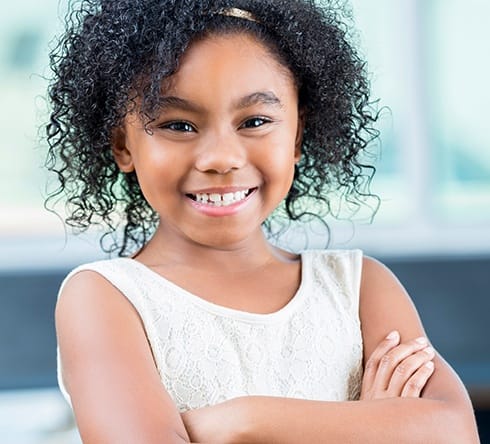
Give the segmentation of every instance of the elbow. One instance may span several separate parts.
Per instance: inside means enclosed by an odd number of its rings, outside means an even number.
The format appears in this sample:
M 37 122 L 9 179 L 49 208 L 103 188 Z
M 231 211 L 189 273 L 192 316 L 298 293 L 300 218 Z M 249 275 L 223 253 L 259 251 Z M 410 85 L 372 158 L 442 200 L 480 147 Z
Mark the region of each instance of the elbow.
M 155 436 L 147 436 L 129 437 L 125 436 L 123 441 L 120 436 L 114 439 L 114 436 L 109 437 L 105 436 L 101 438 L 100 434 L 95 435 L 93 434 L 81 434 L 82 442 L 85 444 L 97 444 L 101 442 L 121 442 L 138 444 L 143 442 L 146 444 L 160 444 L 164 443 L 175 444 L 190 444 L 191 442 L 188 438 L 183 436 L 177 432 L 170 431 L 167 433 L 162 433 Z
M 439 444 L 479 444 L 480 442 L 478 435 L 477 427 L 474 413 L 471 404 L 465 402 L 456 404 L 452 403 L 441 402 L 436 415 L 433 419 L 436 424 L 436 436 L 433 442 Z
M 184 436 L 178 432 L 176 431 L 171 433 L 171 436 L 169 436 L 163 441 L 161 441 L 167 443 L 184 444 L 190 444 L 191 442 L 188 436 Z

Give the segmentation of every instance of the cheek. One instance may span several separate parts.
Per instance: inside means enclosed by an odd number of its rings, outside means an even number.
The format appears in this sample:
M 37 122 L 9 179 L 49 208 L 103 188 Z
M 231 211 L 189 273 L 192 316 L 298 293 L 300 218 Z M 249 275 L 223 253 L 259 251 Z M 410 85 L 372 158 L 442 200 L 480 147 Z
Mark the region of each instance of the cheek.
M 296 161 L 295 157 L 296 151 L 296 137 L 291 124 L 290 129 L 286 132 L 279 135 L 271 141 L 272 148 L 269 154 L 272 158 L 271 162 L 274 162 L 283 169 L 294 169 L 294 165 Z
M 153 207 L 154 200 L 159 194 L 165 191 L 178 188 L 179 182 L 182 178 L 183 172 L 185 165 L 183 165 L 184 158 L 178 154 L 176 150 L 169 150 L 159 147 L 155 149 L 141 150 L 137 158 L 134 159 L 134 165 L 141 189 L 145 197 Z
M 288 190 L 292 182 L 294 176 L 295 154 L 294 143 L 289 139 L 278 140 L 273 144 L 269 145 L 267 149 L 263 151 L 263 164 L 266 169 L 264 172 L 265 180 L 271 184 L 276 184 L 282 188 L 286 188 Z

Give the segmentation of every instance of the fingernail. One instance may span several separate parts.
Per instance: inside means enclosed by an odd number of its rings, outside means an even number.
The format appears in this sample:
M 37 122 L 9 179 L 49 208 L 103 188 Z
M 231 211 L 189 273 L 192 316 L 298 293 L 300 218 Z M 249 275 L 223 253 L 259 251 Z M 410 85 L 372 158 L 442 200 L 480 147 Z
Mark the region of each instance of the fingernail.
M 398 331 L 395 330 L 395 331 L 390 332 L 386 337 L 386 339 L 391 340 L 397 339 L 399 336 Z
M 426 337 L 420 337 L 415 339 L 416 342 L 422 345 L 424 345 L 428 343 L 428 341 Z
M 433 361 L 428 361 L 425 365 L 427 368 L 432 369 L 434 368 L 434 364 Z
M 430 347 L 425 348 L 423 351 L 428 354 L 431 355 L 435 353 L 435 351 L 432 347 L 428 346 Z

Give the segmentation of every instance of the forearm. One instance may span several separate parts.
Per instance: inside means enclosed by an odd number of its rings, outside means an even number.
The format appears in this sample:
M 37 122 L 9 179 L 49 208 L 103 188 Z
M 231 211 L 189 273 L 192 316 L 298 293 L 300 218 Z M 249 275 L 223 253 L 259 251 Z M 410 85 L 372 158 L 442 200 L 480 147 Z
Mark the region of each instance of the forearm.
M 479 443 L 475 431 L 471 413 L 464 408 L 458 409 L 442 401 L 416 398 L 398 398 L 370 401 L 334 402 L 311 401 L 285 398 L 263 397 L 249 397 L 249 427 L 244 441 L 248 443 L 279 443 L 283 444 L 303 442 L 327 442 L 331 444 L 360 443 L 364 444 L 421 443 L 467 444 Z

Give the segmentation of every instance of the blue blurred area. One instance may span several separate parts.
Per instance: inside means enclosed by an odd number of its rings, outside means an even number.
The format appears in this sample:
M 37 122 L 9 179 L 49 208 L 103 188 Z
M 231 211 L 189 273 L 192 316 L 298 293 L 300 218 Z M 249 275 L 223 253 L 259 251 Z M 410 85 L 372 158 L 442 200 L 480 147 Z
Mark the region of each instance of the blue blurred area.
M 436 348 L 456 369 L 466 385 L 475 395 L 490 391 L 490 336 L 481 333 L 488 330 L 488 315 L 490 311 L 490 299 L 488 295 L 490 256 L 477 258 L 406 258 L 399 260 L 391 258 L 385 261 L 409 291 L 419 312 L 427 332 Z M 0 389 L 11 389 L 56 386 L 56 345 L 53 316 L 57 292 L 62 279 L 68 270 L 34 271 L 0 272 L 0 303 L 2 308 L 0 315 Z
M 488 296 L 490 261 L 490 256 L 471 258 L 429 258 L 425 257 L 396 259 L 388 258 L 385 262 L 397 275 L 410 293 L 419 312 L 429 337 L 436 348 L 456 370 L 469 390 L 476 408 L 483 442 L 490 442 L 490 336 L 482 333 L 488 331 L 490 300 Z M 32 270 L 0 272 L 0 368 L 0 390 L 56 387 L 56 344 L 53 315 L 57 292 L 62 279 L 68 270 L 63 268 L 47 271 Z
M 481 333 L 489 330 L 490 298 L 488 294 L 490 266 L 490 256 L 477 258 L 406 258 L 398 260 L 391 258 L 384 261 L 395 273 L 410 293 L 419 312 L 428 335 L 437 349 L 457 370 L 467 387 L 477 395 L 487 390 L 490 396 L 490 336 Z M 62 279 L 68 270 L 0 272 L 0 350 L 0 390 L 56 386 L 56 343 L 53 318 L 57 292 Z M 490 408 L 490 397 L 487 402 Z

